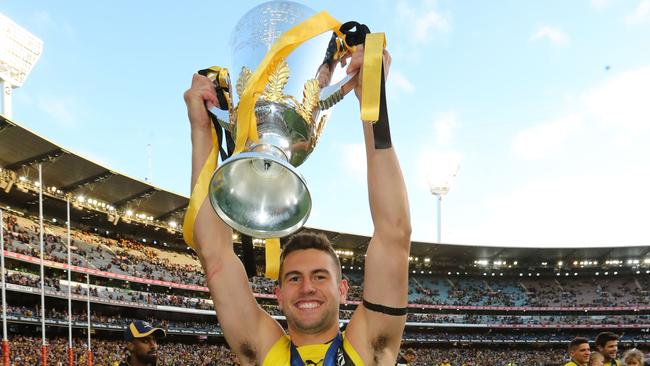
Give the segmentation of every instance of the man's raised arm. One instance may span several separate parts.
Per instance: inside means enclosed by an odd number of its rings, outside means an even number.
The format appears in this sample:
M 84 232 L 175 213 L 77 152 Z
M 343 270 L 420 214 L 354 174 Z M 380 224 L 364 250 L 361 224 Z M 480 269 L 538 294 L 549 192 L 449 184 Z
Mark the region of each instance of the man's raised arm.
M 408 200 L 404 181 L 394 147 L 376 148 L 372 125 L 364 122 L 363 126 L 366 151 L 368 188 L 370 209 L 374 227 L 374 232 L 366 253 L 363 298 L 365 303 L 357 308 L 348 328 L 348 335 L 354 347 L 366 354 L 361 356 L 368 362 L 383 364 L 394 364 L 398 353 L 406 316 L 400 314 L 405 311 L 408 300 L 408 270 L 411 229 Z M 348 72 L 352 72 L 359 67 L 363 59 L 361 46 L 353 55 Z M 384 50 L 384 73 L 386 77 L 390 64 L 390 55 Z M 357 97 L 361 100 L 358 88 Z
M 193 235 L 196 251 L 203 267 L 220 325 L 230 346 L 244 364 L 261 364 L 263 358 L 273 344 L 284 332 L 277 322 L 259 307 L 250 288 L 246 273 L 243 265 L 233 250 L 232 231 L 216 214 L 211 207 L 209 201 L 205 199 L 196 218 Z M 192 151 L 192 170 L 191 187 L 194 187 L 203 166 L 212 148 L 212 125 L 205 105 L 218 105 L 213 83 L 206 77 L 195 74 L 190 88 L 184 93 L 191 129 Z

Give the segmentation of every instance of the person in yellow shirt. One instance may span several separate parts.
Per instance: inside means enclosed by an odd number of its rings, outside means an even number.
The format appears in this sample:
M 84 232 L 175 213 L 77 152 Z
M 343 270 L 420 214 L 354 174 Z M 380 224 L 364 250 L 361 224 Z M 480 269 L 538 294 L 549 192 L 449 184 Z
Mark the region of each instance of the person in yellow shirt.
M 603 355 L 604 359 L 604 366 L 620 366 L 622 365 L 621 361 L 616 358 L 618 349 L 618 336 L 611 332 L 603 332 L 598 334 L 595 340 L 595 346 L 597 351 Z
M 582 337 L 575 337 L 570 343 L 568 348 L 568 352 L 570 357 L 570 361 L 565 364 L 565 366 L 587 366 L 589 361 L 590 353 L 590 348 L 589 343 L 587 339 Z
M 384 117 L 387 107 L 382 103 L 379 120 L 376 124 L 363 123 L 367 176 L 369 204 L 374 230 L 366 250 L 363 300 L 353 313 L 344 333 L 339 330 L 339 306 L 346 301 L 348 282 L 342 278 L 340 262 L 327 237 L 321 234 L 297 233 L 285 244 L 281 256 L 276 296 L 287 321 L 288 332 L 258 304 L 250 287 L 244 267 L 233 249 L 233 230 L 217 216 L 207 199 L 201 202 L 193 230 L 194 246 L 204 270 L 220 326 L 228 343 L 243 365 L 279 366 L 300 365 L 392 365 L 396 361 L 405 324 L 408 301 L 408 272 L 411 228 L 407 194 L 396 152 L 390 143 L 376 145 L 388 132 L 388 120 Z M 195 186 L 204 164 L 213 149 L 212 125 L 207 108 L 221 108 L 212 80 L 196 73 L 184 97 L 190 122 L 192 147 L 192 165 L 191 186 Z M 364 57 L 364 46 L 358 45 L 351 54 L 347 70 L 349 74 L 360 72 Z M 391 58 L 384 49 L 382 81 L 387 79 Z M 361 85 L 357 85 L 354 93 L 361 102 Z
M 450 361 L 449 363 L 449 359 L 445 358 L 441 361 L 443 362 L 438 365 L 441 366 L 451 366 Z

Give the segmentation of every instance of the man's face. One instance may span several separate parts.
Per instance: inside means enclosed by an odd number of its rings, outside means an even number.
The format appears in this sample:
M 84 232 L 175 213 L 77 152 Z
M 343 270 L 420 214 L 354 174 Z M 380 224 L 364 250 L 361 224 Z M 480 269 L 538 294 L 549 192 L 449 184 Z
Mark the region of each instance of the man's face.
M 139 363 L 145 365 L 156 365 L 157 361 L 157 355 L 158 345 L 156 340 L 154 336 L 151 335 L 146 337 L 140 338 L 135 338 L 127 347 L 131 353 L 132 357 Z
M 598 347 L 599 352 L 604 356 L 606 360 L 611 360 L 616 358 L 618 341 L 616 340 L 612 340 L 607 342 L 604 346 L 605 347 Z
M 584 343 L 577 346 L 570 352 L 570 356 L 578 363 L 582 365 L 586 365 L 589 360 L 590 351 L 590 347 L 588 343 Z
M 276 295 L 280 306 L 287 319 L 290 330 L 296 331 L 307 334 L 316 334 L 338 325 L 339 303 L 344 302 L 348 289 L 347 282 L 343 280 L 339 282 L 337 278 L 338 270 L 328 253 L 317 249 L 296 250 L 285 257 L 283 264 L 283 271 L 280 275 L 282 285 L 276 288 Z
M 404 359 L 409 363 L 415 362 L 414 361 L 416 357 L 415 354 L 409 353 L 405 353 L 404 355 Z

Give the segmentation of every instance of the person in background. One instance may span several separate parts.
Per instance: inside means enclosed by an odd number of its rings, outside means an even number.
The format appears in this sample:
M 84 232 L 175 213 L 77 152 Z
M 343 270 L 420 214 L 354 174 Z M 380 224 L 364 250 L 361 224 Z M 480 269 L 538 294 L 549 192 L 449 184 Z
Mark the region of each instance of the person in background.
M 587 339 L 582 337 L 576 337 L 569 343 L 568 351 L 570 359 L 564 366 L 587 366 L 590 356 L 590 348 L 589 343 Z
M 414 349 L 410 348 L 408 348 L 408 349 L 399 355 L 396 364 L 396 366 L 412 365 L 416 358 L 416 353 Z
M 611 332 L 603 332 L 598 334 L 595 340 L 595 344 L 596 350 L 602 354 L 604 358 L 604 366 L 620 366 L 622 365 L 620 360 L 616 359 L 618 348 L 618 336 Z
M 604 364 L 604 357 L 601 353 L 597 351 L 594 351 L 590 354 L 588 366 L 603 366 Z
M 165 331 L 161 328 L 157 328 L 153 327 L 147 322 L 136 320 L 129 324 L 124 334 L 128 356 L 119 366 L 156 366 L 158 359 L 158 340 L 166 336 Z
M 644 357 L 643 353 L 639 350 L 635 348 L 634 348 L 625 352 L 622 358 L 623 360 L 623 364 L 626 366 L 643 366 L 644 362 Z

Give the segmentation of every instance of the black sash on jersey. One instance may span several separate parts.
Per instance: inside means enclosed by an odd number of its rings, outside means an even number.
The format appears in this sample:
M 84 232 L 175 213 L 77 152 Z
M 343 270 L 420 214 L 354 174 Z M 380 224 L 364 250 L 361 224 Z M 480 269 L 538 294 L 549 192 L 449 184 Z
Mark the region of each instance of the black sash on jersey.
M 330 345 L 325 355 L 323 362 L 323 366 L 341 366 L 346 365 L 345 357 L 342 351 L 343 341 L 341 333 L 339 332 Z M 306 366 L 299 353 L 295 345 L 291 341 L 290 349 L 291 353 L 290 362 L 291 366 Z M 316 364 L 310 361 L 310 365 L 314 365 Z

